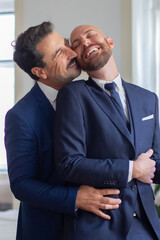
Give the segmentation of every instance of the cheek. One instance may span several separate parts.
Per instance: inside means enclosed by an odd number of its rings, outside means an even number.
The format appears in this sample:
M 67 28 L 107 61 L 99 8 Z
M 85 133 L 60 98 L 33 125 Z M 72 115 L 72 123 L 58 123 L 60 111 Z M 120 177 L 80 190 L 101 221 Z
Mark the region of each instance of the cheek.
M 66 61 L 63 59 L 58 59 L 58 60 L 53 69 L 53 74 L 57 76 L 63 75 L 66 71 Z
M 77 59 L 79 59 L 81 57 L 82 53 L 82 49 L 79 45 L 79 47 L 74 50 L 74 51 L 77 55 Z

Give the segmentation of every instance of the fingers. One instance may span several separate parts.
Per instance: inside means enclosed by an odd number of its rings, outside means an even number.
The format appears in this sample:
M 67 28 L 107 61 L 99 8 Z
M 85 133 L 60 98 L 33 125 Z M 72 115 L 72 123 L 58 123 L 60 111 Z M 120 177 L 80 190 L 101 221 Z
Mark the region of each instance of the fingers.
M 110 210 L 119 208 L 119 204 L 112 204 L 114 205 L 108 204 L 101 204 L 99 208 L 100 209 L 106 210 Z
M 98 216 L 104 219 L 109 220 L 111 219 L 111 217 L 100 210 L 96 210 L 94 213 Z
M 101 203 L 105 204 L 109 205 L 107 204 L 111 205 L 120 204 L 121 203 L 121 199 L 107 197 L 103 197 L 101 200 Z
M 120 190 L 116 189 L 99 189 L 98 191 L 97 189 L 97 194 L 99 194 L 99 203 L 103 205 L 99 205 L 99 208 L 104 209 L 113 209 L 118 208 L 120 203 L 121 203 L 121 199 L 117 198 L 109 197 L 105 197 L 108 195 L 116 195 L 120 194 Z
M 154 178 L 154 174 L 156 170 L 155 165 L 156 167 L 156 163 L 155 161 L 151 159 L 152 154 L 153 156 L 153 151 L 154 150 L 150 149 L 144 153 L 140 154 L 137 159 L 133 162 L 133 166 L 132 177 L 139 180 L 140 181 L 145 183 L 152 184 L 153 181 L 151 180 Z
M 115 199 L 111 199 L 110 197 L 111 202 L 113 201 L 113 204 L 104 204 L 98 202 L 97 205 L 95 202 L 93 205 L 93 202 L 90 206 L 90 207 L 89 211 L 97 215 L 98 216 L 107 220 L 109 220 L 112 218 L 107 214 L 102 211 L 103 210 L 111 210 L 119 208 L 119 204 L 114 204 L 116 201 L 114 201 Z M 116 198 L 117 202 L 121 202 L 120 199 L 117 199 Z M 102 198 L 107 198 L 105 197 L 104 197 Z
M 150 149 L 147 151 L 146 151 L 145 155 L 146 153 L 148 158 L 149 158 L 153 155 L 153 151 L 154 150 Z
M 116 189 L 101 189 L 97 191 L 100 191 L 102 195 L 116 195 L 120 194 L 120 190 Z
M 150 173 L 150 178 L 153 179 L 154 178 L 155 168 L 153 168 L 153 172 Z
M 121 200 L 119 199 L 104 197 L 103 197 L 99 203 L 97 207 L 100 209 L 109 210 L 115 209 L 119 208 L 119 204 L 121 204 Z
M 145 183 L 152 184 L 153 183 L 152 179 L 149 179 L 148 182 Z
M 120 193 L 120 191 L 116 189 L 96 189 L 92 187 L 86 186 L 81 186 L 78 191 L 76 201 L 76 207 L 86 211 L 92 212 L 93 213 L 104 219 L 109 220 L 110 218 L 110 216 L 102 212 L 104 211 L 101 210 L 110 210 L 119 208 L 119 204 L 121 203 L 121 200 L 117 198 L 112 197 L 105 197 L 108 195 L 116 195 Z
M 148 160 L 152 160 L 150 158 L 153 155 L 153 150 L 152 149 L 149 149 L 148 151 L 145 152 L 145 153 L 141 153 L 138 157 L 137 160 L 143 161 L 142 160 L 146 160 L 147 158 Z M 153 161 L 153 160 L 152 161 Z
M 154 173 L 156 170 L 156 163 L 155 161 Z

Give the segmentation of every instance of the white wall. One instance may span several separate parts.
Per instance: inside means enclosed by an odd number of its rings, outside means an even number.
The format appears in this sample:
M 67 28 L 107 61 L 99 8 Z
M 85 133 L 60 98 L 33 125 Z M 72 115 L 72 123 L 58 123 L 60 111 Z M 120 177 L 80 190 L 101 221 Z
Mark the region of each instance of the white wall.
M 9 11 L 7 12 L 13 11 L 14 5 L 14 1 L 12 0 L 0 0 L 0 11 L 2 12 L 4 12 Z
M 55 30 L 65 37 L 68 37 L 73 28 L 81 24 L 89 24 L 97 26 L 99 28 L 114 39 L 117 45 L 121 45 L 121 0 L 87 0 L 37 0 L 31 1 L 33 0 L 26 0 L 24 3 L 25 12 L 24 10 L 24 27 L 26 28 L 34 24 L 38 24 L 43 21 L 48 20 L 52 21 L 55 25 Z M 115 51 L 115 55 L 118 61 L 120 67 L 121 50 L 118 46 Z M 34 13 L 36 10 L 36 16 Z
M 126 6 L 124 2 L 127 0 L 80 0 L 82 1 L 74 0 L 33 0 L 15 0 L 16 24 L 16 35 L 27 29 L 30 26 L 39 24 L 43 21 L 52 21 L 55 26 L 55 30 L 60 34 L 65 37 L 69 37 L 70 33 L 75 26 L 82 24 L 90 24 L 95 26 L 99 28 L 114 40 L 115 44 L 115 47 L 113 51 L 117 64 L 119 72 L 122 72 L 122 32 L 122 6 Z M 31 87 L 33 83 L 26 74 L 23 74 L 22 71 L 16 68 L 16 100 L 22 97 Z

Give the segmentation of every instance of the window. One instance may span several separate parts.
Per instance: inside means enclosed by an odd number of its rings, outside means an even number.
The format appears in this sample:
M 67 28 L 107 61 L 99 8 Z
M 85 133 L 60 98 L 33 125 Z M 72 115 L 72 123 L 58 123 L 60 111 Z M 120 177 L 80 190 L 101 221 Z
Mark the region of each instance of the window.
M 132 56 L 133 82 L 149 90 L 154 91 L 160 98 L 160 0 L 132 0 Z
M 15 19 L 14 12 L 12 11 L 5 11 L 5 9 L 8 10 L 6 2 L 4 3 L 6 4 L 4 8 L 0 10 L 0 28 L 2 33 L 0 39 L 0 74 L 1 78 L 0 83 L 0 170 L 5 170 L 7 166 L 6 157 L 6 153 L 4 145 L 4 125 L 5 115 L 8 110 L 14 105 L 14 64 L 12 58 L 13 60 L 13 48 L 10 43 L 14 40 L 15 36 L 14 30 L 15 28 Z M 11 0 L 9 2 L 9 7 L 11 3 Z

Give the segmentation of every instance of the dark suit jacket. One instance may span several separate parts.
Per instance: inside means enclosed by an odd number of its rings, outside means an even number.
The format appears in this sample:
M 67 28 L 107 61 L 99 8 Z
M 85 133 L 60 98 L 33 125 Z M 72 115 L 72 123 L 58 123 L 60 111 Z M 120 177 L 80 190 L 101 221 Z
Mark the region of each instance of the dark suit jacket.
M 157 171 L 154 180 L 157 184 L 160 180 L 159 174 L 160 162 L 160 139 L 158 109 L 158 101 L 155 94 L 129 83 L 123 82 L 126 93 L 128 105 L 131 130 L 130 132 L 108 95 L 91 78 L 87 81 L 77 81 L 70 84 L 63 88 L 59 93 L 57 99 L 55 142 L 57 168 L 63 180 L 77 184 L 85 184 L 101 188 L 120 188 L 120 197 L 122 201 L 119 209 L 110 211 L 106 211 L 112 216 L 110 221 L 104 220 L 92 214 L 80 210 L 77 217 L 67 217 L 66 226 L 66 236 L 70 236 L 70 232 L 74 231 L 73 238 L 75 240 L 85 239 L 90 240 L 96 239 L 101 240 L 111 239 L 114 240 L 124 239 L 128 232 L 133 218 L 133 214 L 136 210 L 138 199 L 141 199 L 146 215 L 160 240 L 160 226 L 156 210 L 154 204 L 154 198 L 151 186 L 135 180 L 128 184 L 128 174 L 129 160 L 134 160 L 140 154 L 151 148 L 154 150 L 154 158 L 157 163 Z
M 75 201 L 77 192 L 77 188 L 65 187 L 60 180 L 55 169 L 53 149 L 53 133 L 54 115 L 55 113 L 53 108 L 37 84 L 35 85 L 28 94 L 19 101 L 6 115 L 5 128 L 5 143 L 7 152 L 8 168 L 11 189 L 16 198 L 20 200 L 20 206 L 18 222 L 17 236 L 17 240 L 59 240 L 62 233 L 63 216 L 62 213 L 75 214 Z

